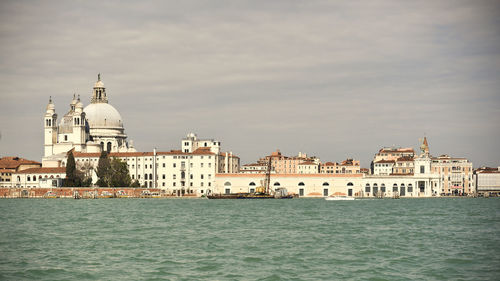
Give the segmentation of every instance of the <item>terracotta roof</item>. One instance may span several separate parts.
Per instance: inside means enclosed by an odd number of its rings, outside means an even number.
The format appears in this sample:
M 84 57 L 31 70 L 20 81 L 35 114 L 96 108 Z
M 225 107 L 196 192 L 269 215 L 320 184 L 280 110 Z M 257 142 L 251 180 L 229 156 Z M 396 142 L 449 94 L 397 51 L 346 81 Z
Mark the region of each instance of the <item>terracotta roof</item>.
M 60 173 L 64 173 L 66 172 L 66 168 L 64 167 L 43 167 L 39 168 L 31 168 L 17 172 L 16 174 L 41 174 Z
M 395 163 L 395 161 L 393 160 L 383 160 L 385 159 L 374 162 L 375 163 Z
M 322 164 L 322 166 L 333 166 L 337 165 L 337 163 L 329 162 L 325 162 L 327 163 Z
M 408 161 L 414 161 L 414 158 L 412 157 L 400 157 L 396 160 L 401 162 Z
M 250 164 L 246 164 L 242 166 L 267 166 L 267 164 L 265 163 L 252 163 Z
M 18 157 L 13 157 L 7 156 L 9 157 L 4 157 L 0 158 L 0 168 L 7 169 L 15 169 L 19 167 L 20 165 L 25 164 L 36 164 L 41 165 L 41 163 L 34 161 Z

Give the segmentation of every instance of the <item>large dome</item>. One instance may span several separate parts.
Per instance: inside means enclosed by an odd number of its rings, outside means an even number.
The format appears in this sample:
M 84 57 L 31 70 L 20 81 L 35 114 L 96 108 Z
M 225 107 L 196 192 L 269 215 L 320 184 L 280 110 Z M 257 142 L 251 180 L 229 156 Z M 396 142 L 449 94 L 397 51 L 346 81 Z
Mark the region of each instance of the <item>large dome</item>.
M 92 103 L 84 108 L 83 112 L 84 111 L 90 128 L 118 128 L 122 129 L 123 127 L 122 117 L 119 113 L 114 107 L 107 103 Z

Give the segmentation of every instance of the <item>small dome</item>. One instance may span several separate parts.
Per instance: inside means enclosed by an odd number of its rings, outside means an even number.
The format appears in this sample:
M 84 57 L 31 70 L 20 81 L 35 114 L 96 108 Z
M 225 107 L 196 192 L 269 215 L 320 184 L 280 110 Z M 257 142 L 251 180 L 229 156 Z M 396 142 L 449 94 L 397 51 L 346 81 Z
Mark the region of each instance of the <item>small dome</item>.
M 46 113 L 50 113 L 51 114 L 55 113 L 55 107 L 54 103 L 53 103 L 51 98 L 50 98 L 46 108 Z
M 94 84 L 94 88 L 104 88 L 104 83 L 100 80 L 99 80 Z
M 94 103 L 85 107 L 83 111 L 85 112 L 87 121 L 88 121 L 90 128 L 123 128 L 123 124 L 121 116 L 117 110 L 114 107 L 107 103 Z

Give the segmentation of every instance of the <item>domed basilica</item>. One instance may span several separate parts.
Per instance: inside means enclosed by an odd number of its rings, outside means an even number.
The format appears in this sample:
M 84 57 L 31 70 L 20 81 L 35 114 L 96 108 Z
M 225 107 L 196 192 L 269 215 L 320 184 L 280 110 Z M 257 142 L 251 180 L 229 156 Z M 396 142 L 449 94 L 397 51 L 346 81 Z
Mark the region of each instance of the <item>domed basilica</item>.
M 100 152 L 104 150 L 110 152 L 136 152 L 132 144 L 127 142 L 127 136 L 124 132 L 123 120 L 120 114 L 113 106 L 108 103 L 108 99 L 104 85 L 99 74 L 98 79 L 94 86 L 90 104 L 84 108 L 79 96 L 74 95 L 69 110 L 57 124 L 57 115 L 55 111 L 55 106 L 51 98 L 47 106 L 44 123 L 44 155 L 43 162 L 49 166 L 55 166 L 59 164 L 50 162 L 58 162 L 65 157 L 67 152 L 72 149 L 79 152 Z

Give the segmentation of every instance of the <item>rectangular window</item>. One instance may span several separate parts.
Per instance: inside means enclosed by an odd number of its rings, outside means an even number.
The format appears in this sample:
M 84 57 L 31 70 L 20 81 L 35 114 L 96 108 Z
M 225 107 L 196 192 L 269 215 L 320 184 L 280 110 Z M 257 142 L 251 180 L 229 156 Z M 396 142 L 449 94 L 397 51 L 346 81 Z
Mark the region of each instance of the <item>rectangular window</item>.
M 230 188 L 226 188 L 225 190 L 225 194 L 230 194 Z
M 323 191 L 323 196 L 328 196 L 328 190 L 326 187 Z
M 204 175 L 202 173 L 201 175 L 201 179 L 204 179 Z
M 420 173 L 425 173 L 425 166 L 421 165 L 420 168 Z
M 173 168 L 176 168 L 176 163 L 173 163 Z
M 165 179 L 166 178 L 165 174 L 162 174 L 162 179 Z
M 299 196 L 304 196 L 304 190 L 305 189 L 301 188 L 299 190 Z
M 162 167 L 165 168 L 166 166 L 165 162 L 164 164 L 163 162 Z

